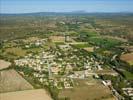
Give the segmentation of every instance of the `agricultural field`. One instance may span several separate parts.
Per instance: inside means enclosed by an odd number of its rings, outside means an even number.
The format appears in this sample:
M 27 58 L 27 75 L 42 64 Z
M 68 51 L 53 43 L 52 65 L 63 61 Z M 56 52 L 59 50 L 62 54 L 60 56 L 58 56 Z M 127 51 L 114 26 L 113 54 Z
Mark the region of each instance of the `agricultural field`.
M 75 43 L 71 43 L 71 45 L 77 48 L 82 49 L 83 49 L 89 52 L 93 52 L 94 51 L 94 47 L 86 42 L 73 42 Z
M 37 53 L 41 51 L 43 49 L 40 47 L 34 47 L 34 48 L 22 49 L 27 52 L 25 53 L 30 52 Z
M 114 47 L 118 45 L 121 45 L 122 41 L 115 39 L 102 37 L 92 37 L 87 40 L 92 44 L 93 44 L 97 46 L 99 46 L 103 48 L 107 48 L 106 49 Z
M 55 42 L 56 45 L 64 45 L 66 43 L 62 42 Z
M 0 93 L 8 92 L 19 91 L 25 90 L 29 90 L 33 89 L 33 86 L 29 84 L 26 80 L 19 75 L 15 70 L 11 69 L 10 70 L 6 70 L 0 71 L 0 84 L 1 82 L 0 87 Z
M 12 63 L 2 60 L 0 60 L 0 70 L 8 68 L 11 64 Z
M 133 53 L 129 53 L 121 55 L 120 59 L 123 61 L 127 62 L 129 65 L 133 65 Z
M 85 42 L 74 42 L 76 43 L 71 43 L 72 45 L 78 48 L 82 48 L 81 49 L 89 46 L 89 44 Z
M 105 69 L 101 70 L 93 71 L 99 75 L 107 75 L 118 76 L 118 73 L 111 69 Z
M 41 38 L 35 37 L 29 37 L 27 38 L 22 40 L 23 42 L 28 43 L 36 41 L 40 39 Z
M 84 48 L 83 49 L 89 52 L 94 52 L 94 47 L 86 47 Z
M 24 56 L 26 53 L 27 52 L 23 50 L 19 47 L 15 47 L 17 48 L 8 48 L 4 51 L 7 53 L 17 56 Z
M 1 50 L 2 53 L 0 55 L 3 57 L 9 59 L 7 60 L 16 59 L 20 57 L 24 57 L 27 53 L 27 51 L 23 49 L 19 46 L 20 47 L 14 47 L 6 48 L 2 48 L 2 52 Z
M 127 80 L 133 80 L 133 73 L 127 71 L 123 71 L 123 73 Z
M 19 100 L 17 99 L 22 100 L 52 100 L 52 99 L 47 92 L 43 89 L 37 89 L 35 90 L 28 90 L 13 92 L 5 93 L 1 93 L 0 97 L 1 99 L 2 100 Z
M 62 91 L 61 92 L 59 95 L 60 98 L 65 98 L 65 97 L 70 99 L 71 100 L 76 100 L 74 99 L 79 100 L 115 100 L 115 99 L 110 91 L 108 87 L 103 86 L 101 83 L 97 82 L 96 83 L 93 79 L 93 85 L 91 80 L 91 84 L 89 84 L 89 80 L 75 80 L 77 85 L 78 86 L 76 86 L 72 89 L 66 89 Z M 101 91 L 103 92 L 100 92 Z
M 50 36 L 50 38 L 48 39 L 50 39 L 54 42 L 65 42 L 65 37 L 63 36 Z

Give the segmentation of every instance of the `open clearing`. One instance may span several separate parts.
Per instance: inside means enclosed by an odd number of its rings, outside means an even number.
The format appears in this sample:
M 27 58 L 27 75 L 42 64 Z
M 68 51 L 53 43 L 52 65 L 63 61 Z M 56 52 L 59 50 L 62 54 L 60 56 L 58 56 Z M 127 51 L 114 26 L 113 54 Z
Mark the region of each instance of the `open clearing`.
M 12 48 L 8 48 L 4 51 L 6 52 L 13 55 L 18 56 L 23 56 L 27 53 L 26 52 L 25 50 L 21 50 L 23 49 L 19 47 L 14 47 Z
M 131 65 L 133 65 L 133 53 L 129 53 L 121 55 L 120 59 L 130 64 Z
M 89 52 L 93 52 L 94 51 L 94 47 L 87 47 L 83 49 L 87 51 Z
M 104 86 L 100 83 L 97 83 L 90 85 L 85 84 L 89 81 L 76 80 L 76 81 L 78 85 L 79 86 L 74 86 L 74 88 L 70 89 L 66 89 L 60 92 L 59 97 L 60 98 L 68 97 L 69 98 L 72 100 L 115 100 L 111 92 L 108 87 Z
M 65 37 L 63 36 L 50 36 L 50 39 L 54 42 L 64 42 L 65 41 Z
M 88 47 L 88 43 L 86 42 L 75 42 L 75 41 L 71 43 L 67 43 L 73 45 L 80 48 Z
M 109 36 L 105 35 L 107 36 L 103 36 L 101 37 L 108 38 L 115 39 L 123 42 L 127 42 L 127 39 L 122 38 L 114 36 Z
M 118 73 L 116 71 L 109 69 L 102 69 L 104 70 L 99 70 L 93 71 L 96 73 L 100 75 L 109 75 L 118 76 Z
M 3 60 L 0 60 L 0 70 L 7 68 L 11 65 L 11 63 Z
M 85 50 L 89 52 L 93 52 L 94 51 L 94 47 L 93 47 L 89 44 L 86 42 L 75 42 L 71 43 L 68 43 L 78 48 L 84 49 Z
M 22 91 L 12 92 L 6 93 L 2 93 L 0 96 L 1 99 L 0 100 L 53 100 L 51 98 L 45 90 L 41 89 L 36 89 L 38 90 L 28 90 Z
M 23 39 L 23 42 L 27 43 L 32 42 L 39 40 L 39 38 L 37 37 L 28 37 L 30 38 Z
M 26 80 L 19 75 L 15 70 L 11 69 L 12 70 L 8 70 L 0 71 L 0 93 L 7 92 L 19 91 L 33 89 L 33 86 L 29 84 Z
M 131 80 L 133 80 L 133 73 L 127 71 L 123 71 L 123 73 L 126 78 L 126 79 Z

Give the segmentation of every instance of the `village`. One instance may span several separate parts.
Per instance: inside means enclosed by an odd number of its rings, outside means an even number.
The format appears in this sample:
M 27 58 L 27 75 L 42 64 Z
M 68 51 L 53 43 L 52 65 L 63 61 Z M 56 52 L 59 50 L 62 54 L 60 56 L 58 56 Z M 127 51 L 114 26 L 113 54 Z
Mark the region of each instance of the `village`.
M 9 56 L 5 58 L 11 62 L 9 69 L 12 68 L 16 70 L 19 74 L 21 76 L 34 87 L 31 88 L 41 89 L 45 89 L 49 92 L 53 99 L 58 100 L 74 99 L 81 100 L 82 98 L 87 99 L 87 98 L 92 99 L 101 99 L 120 100 L 124 100 L 124 97 L 119 94 L 117 90 L 112 86 L 114 86 L 114 82 L 112 81 L 113 77 L 115 80 L 121 78 L 121 73 L 115 68 L 111 66 L 113 65 L 108 64 L 106 60 L 101 59 L 101 57 L 96 53 L 100 48 L 99 46 L 93 45 L 88 42 L 81 41 L 77 41 L 77 37 L 73 37 L 68 35 L 54 35 L 43 38 L 37 37 L 31 37 L 24 39 L 13 40 L 13 41 L 9 43 L 6 40 L 5 42 L 3 55 L 6 56 L 7 53 Z M 123 87 L 122 90 L 125 96 L 126 95 L 127 95 L 132 98 L 132 94 L 133 92 L 132 88 L 128 87 Z M 115 54 L 107 61 L 112 61 L 116 60 L 116 54 Z M 81 97 L 76 98 L 74 95 L 78 95 L 81 94 Z M 108 51 L 105 51 L 106 56 L 107 55 L 111 53 Z M 27 89 L 31 89 L 30 85 Z M 104 91 L 100 93 L 98 91 Z M 89 92 L 91 89 L 92 93 Z M 11 48 L 10 50 L 7 48 Z M 88 88 L 87 90 L 84 88 Z M 10 71 L 13 73 L 15 72 Z M 74 91 L 76 92 L 71 92 Z M 89 96 L 92 95 L 94 96 Z
M 77 48 L 76 48 L 71 44 L 78 44 L 78 42 L 66 42 L 66 41 L 65 37 L 61 36 L 52 36 L 50 42 L 51 40 L 52 45 L 50 48 L 46 49 L 42 49 L 37 53 L 28 53 L 27 55 L 20 59 L 14 60 L 14 64 L 15 64 L 17 69 L 22 68 L 30 68 L 32 71 L 28 73 L 23 72 L 23 70 L 18 70 L 21 75 L 25 77 L 29 76 L 37 79 L 39 83 L 45 85 L 43 86 L 47 86 L 51 85 L 61 91 L 64 90 L 69 89 L 73 89 L 78 86 L 75 84 L 81 84 L 77 81 L 75 80 L 85 81 L 87 87 L 88 86 L 94 85 L 106 87 L 106 90 L 109 92 L 105 95 L 109 95 L 107 97 L 109 96 L 109 98 L 117 98 L 111 91 L 108 86 L 112 86 L 111 81 L 107 80 L 108 81 L 102 81 L 99 76 L 100 74 L 103 75 L 109 75 L 118 76 L 118 73 L 115 71 L 109 68 L 104 68 L 104 62 L 100 62 L 96 61 L 94 57 L 92 56 L 87 55 L 82 52 Z M 32 46 L 34 47 L 39 46 L 43 47 L 43 45 L 47 45 L 47 41 L 50 41 L 47 39 L 41 39 L 34 42 L 32 40 Z M 26 45 L 28 44 L 24 45 L 29 48 L 30 48 L 30 45 Z M 69 40 L 73 40 L 68 37 L 67 38 Z M 79 44 L 82 44 L 80 41 Z
M 0 0 L 0 100 L 133 100 L 133 0 Z

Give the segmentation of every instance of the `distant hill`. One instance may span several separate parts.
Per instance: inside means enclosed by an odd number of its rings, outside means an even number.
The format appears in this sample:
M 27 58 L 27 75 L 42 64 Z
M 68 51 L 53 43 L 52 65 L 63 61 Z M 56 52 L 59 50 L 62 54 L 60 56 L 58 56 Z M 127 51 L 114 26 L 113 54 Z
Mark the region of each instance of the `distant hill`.
M 112 13 L 107 13 L 103 12 L 102 14 L 102 12 L 98 13 L 100 12 L 89 13 L 85 11 L 81 11 L 83 10 L 79 11 L 67 12 L 42 12 L 28 13 L 20 13 L 14 14 L 16 13 L 12 14 L 4 13 L 0 13 L 0 16 L 80 16 L 78 15 L 89 16 L 89 15 L 93 16 L 91 15 L 96 16 L 100 16 L 98 15 L 102 16 L 111 15 L 111 16 L 118 15 L 123 15 L 121 16 L 126 15 L 133 15 L 133 13 L 128 12 L 130 13 L 126 12 Z

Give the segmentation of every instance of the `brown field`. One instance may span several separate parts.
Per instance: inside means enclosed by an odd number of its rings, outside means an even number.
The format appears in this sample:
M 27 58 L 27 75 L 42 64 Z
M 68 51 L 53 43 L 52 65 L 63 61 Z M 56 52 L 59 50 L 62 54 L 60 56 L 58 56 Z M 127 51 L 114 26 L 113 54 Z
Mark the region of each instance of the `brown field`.
M 50 39 L 54 42 L 64 42 L 65 41 L 65 37 L 63 36 L 50 36 Z
M 52 100 L 48 93 L 44 90 L 42 89 L 38 89 L 36 90 L 28 90 L 22 91 L 12 92 L 6 93 L 2 93 L 0 96 L 1 99 L 0 100 Z
M 120 59 L 123 61 L 124 61 L 130 64 L 131 65 L 133 65 L 133 53 L 129 53 L 121 55 Z
M 102 69 L 104 70 L 100 70 L 94 71 L 94 72 L 101 75 L 109 75 L 118 76 L 118 73 L 113 70 L 109 69 Z
M 11 69 L 12 70 L 8 70 L 0 71 L 0 93 L 7 92 L 19 91 L 33 89 L 33 86 L 29 84 L 26 80 L 19 75 L 15 70 Z
M 89 52 L 93 52 L 94 51 L 94 47 L 87 47 L 83 49 L 87 51 Z
M 11 65 L 11 63 L 3 60 L 0 60 L 0 70 L 7 68 Z
M 101 83 L 96 83 L 91 85 L 87 85 L 86 82 L 88 81 L 77 80 L 77 82 L 78 86 L 73 87 L 75 88 L 69 89 L 65 89 L 60 92 L 59 97 L 60 98 L 62 98 L 67 97 L 71 99 L 69 100 L 115 100 L 111 92 L 108 87 L 103 86 Z

